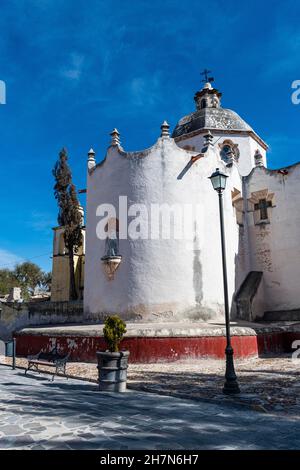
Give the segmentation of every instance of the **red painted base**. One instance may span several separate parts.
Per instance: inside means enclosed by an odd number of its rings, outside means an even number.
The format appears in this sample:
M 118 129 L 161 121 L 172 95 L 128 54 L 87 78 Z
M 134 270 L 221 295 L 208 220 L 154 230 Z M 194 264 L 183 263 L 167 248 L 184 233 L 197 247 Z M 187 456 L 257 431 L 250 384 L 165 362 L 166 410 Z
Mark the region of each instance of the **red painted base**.
M 225 337 L 220 336 L 198 337 L 130 337 L 123 340 L 121 349 L 130 350 L 130 362 L 137 363 L 169 362 L 181 359 L 206 357 L 215 358 L 224 358 L 225 342 Z M 49 351 L 57 344 L 59 350 L 63 353 L 71 352 L 70 361 L 96 362 L 96 351 L 105 350 L 106 346 L 102 337 L 92 336 L 60 336 L 20 334 L 16 334 L 16 348 L 18 356 L 27 356 L 31 354 L 37 354 L 40 350 Z M 300 338 L 300 332 L 275 332 L 273 333 L 262 333 L 255 336 L 233 336 L 232 341 L 235 357 L 245 358 L 267 353 L 292 352 L 292 342 Z

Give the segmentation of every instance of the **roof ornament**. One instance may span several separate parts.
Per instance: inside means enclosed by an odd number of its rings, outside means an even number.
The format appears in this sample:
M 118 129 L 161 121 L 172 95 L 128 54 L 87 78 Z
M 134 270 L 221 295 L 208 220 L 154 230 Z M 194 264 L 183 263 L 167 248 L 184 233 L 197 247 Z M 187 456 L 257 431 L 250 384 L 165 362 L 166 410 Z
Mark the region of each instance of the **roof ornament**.
M 111 146 L 121 145 L 120 144 L 120 137 L 119 139 L 120 134 L 116 128 L 114 128 L 112 132 L 110 134 L 112 138 L 111 141 Z
M 212 72 L 210 70 L 204 69 L 204 71 L 199 74 L 204 76 L 204 79 L 200 80 L 203 82 L 206 84 L 206 83 L 210 83 L 214 81 L 214 78 L 211 76 L 208 75 Z
M 260 151 L 259 150 L 258 148 L 255 152 L 254 157 L 255 162 L 255 166 L 264 166 L 263 157 Z
M 205 146 L 212 147 L 213 145 L 213 136 L 210 130 L 208 130 L 208 132 L 203 136 L 204 138 L 204 142 Z
M 169 131 L 170 125 L 166 122 L 168 121 L 164 121 L 161 126 L 161 136 L 162 138 L 169 137 L 170 135 Z
M 91 148 L 88 153 L 88 158 L 87 163 L 88 161 L 88 169 L 90 169 L 94 167 L 96 165 L 95 154 L 94 150 Z
M 197 111 L 204 110 L 208 108 L 220 108 L 220 99 L 222 95 L 217 89 L 212 86 L 212 82 L 214 82 L 214 78 L 208 74 L 212 73 L 206 69 L 200 74 L 205 77 L 202 81 L 204 84 L 201 90 L 196 93 L 194 99 L 196 103 L 196 107 Z M 204 114 L 207 111 L 203 111 Z
M 202 153 L 206 153 L 208 150 L 214 146 L 213 142 L 213 138 L 214 138 L 210 130 L 208 130 L 208 132 L 202 137 L 204 138 L 203 147 L 201 151 Z

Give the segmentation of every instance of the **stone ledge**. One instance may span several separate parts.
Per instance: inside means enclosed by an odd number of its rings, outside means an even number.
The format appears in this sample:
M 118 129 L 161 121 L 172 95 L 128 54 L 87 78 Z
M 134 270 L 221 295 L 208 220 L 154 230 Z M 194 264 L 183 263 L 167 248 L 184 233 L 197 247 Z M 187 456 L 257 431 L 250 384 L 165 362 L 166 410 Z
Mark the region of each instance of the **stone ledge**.
M 209 323 L 151 323 L 127 323 L 127 329 L 126 338 L 135 337 L 208 337 L 226 336 L 225 326 L 219 324 Z M 31 327 L 22 329 L 17 332 L 18 335 L 58 336 L 73 337 L 71 336 L 82 337 L 99 337 L 103 336 L 103 325 L 85 324 L 80 325 L 48 326 Z M 231 336 L 256 336 L 260 334 L 287 332 L 300 332 L 300 323 L 276 324 L 257 324 L 242 322 L 244 323 L 231 323 Z

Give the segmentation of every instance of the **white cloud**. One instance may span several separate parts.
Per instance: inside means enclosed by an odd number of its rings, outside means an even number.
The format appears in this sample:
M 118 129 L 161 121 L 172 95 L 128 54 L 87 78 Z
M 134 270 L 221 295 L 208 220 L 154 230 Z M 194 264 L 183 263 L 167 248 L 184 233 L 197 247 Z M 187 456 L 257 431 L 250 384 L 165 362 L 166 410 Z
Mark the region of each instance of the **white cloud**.
M 3 249 L 0 248 L 0 269 L 4 268 L 13 269 L 16 264 L 24 261 L 24 259 L 14 253 L 7 250 Z
M 81 55 L 76 53 L 72 53 L 70 57 L 70 61 L 69 66 L 62 69 L 61 71 L 61 75 L 66 78 L 70 80 L 74 80 L 77 81 L 81 78 L 82 70 L 83 70 L 84 56 Z
M 53 216 L 52 218 L 49 214 L 35 211 L 31 213 L 31 221 L 28 222 L 28 225 L 34 229 L 35 231 L 42 232 L 46 233 L 50 235 L 51 233 L 51 229 L 54 223 Z
M 134 77 L 129 84 L 129 89 L 130 93 L 133 103 L 137 106 L 152 106 L 159 102 L 161 98 L 161 78 L 159 73 L 155 73 L 152 77 Z

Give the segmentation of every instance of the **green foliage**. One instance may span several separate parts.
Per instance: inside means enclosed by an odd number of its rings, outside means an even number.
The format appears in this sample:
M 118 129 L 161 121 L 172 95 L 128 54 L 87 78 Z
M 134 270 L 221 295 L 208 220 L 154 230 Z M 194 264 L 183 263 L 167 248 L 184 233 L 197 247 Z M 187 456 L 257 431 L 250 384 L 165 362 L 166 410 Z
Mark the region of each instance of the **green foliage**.
M 0 269 L 0 294 L 3 295 L 7 295 L 12 287 L 20 287 L 19 283 L 16 278 L 14 274 L 14 271 L 7 269 Z
M 126 325 L 124 321 L 116 315 L 114 316 L 108 316 L 105 320 L 103 332 L 104 334 L 104 338 L 108 346 L 109 352 L 119 352 L 119 347 L 121 340 L 122 342 L 123 337 L 126 332 Z
M 64 147 L 59 154 L 59 158 L 55 165 L 52 173 L 55 179 L 54 194 L 58 202 L 59 211 L 58 218 L 58 225 L 62 226 L 66 225 L 65 213 L 66 209 L 65 209 L 68 204 L 68 188 L 72 181 L 71 171 L 67 162 L 68 158 L 66 149 Z
M 52 274 L 51 272 L 44 272 L 42 277 L 40 286 L 41 290 L 47 292 L 51 290 Z
M 66 150 L 63 148 L 59 155 L 59 160 L 57 161 L 53 170 L 53 175 L 55 179 L 54 194 L 57 200 L 59 209 L 58 218 L 58 223 L 60 226 L 64 226 L 64 237 L 65 245 L 69 253 L 70 269 L 70 298 L 76 301 L 77 297 L 74 268 L 74 262 L 73 255 L 78 252 L 78 250 L 82 244 L 82 215 L 79 209 L 79 203 L 76 192 L 76 188 L 72 182 L 72 176 L 70 168 L 67 162 L 68 158 Z
M 79 204 L 76 193 L 76 187 L 72 184 L 68 188 L 67 204 L 64 210 L 64 214 L 65 228 L 64 235 L 65 245 L 68 251 L 75 253 L 77 252 L 82 243 L 82 213 L 78 210 Z
M 29 262 L 24 262 L 15 266 L 14 274 L 20 286 L 28 291 L 28 293 L 33 294 L 34 288 L 41 283 L 42 279 L 43 273 L 39 266 L 33 263 Z
M 51 273 L 44 273 L 39 266 L 30 262 L 18 263 L 13 270 L 5 269 L 0 269 L 0 295 L 7 295 L 12 287 L 21 287 L 22 291 L 22 295 L 25 300 L 34 294 L 34 289 L 39 288 L 43 291 L 49 291 L 51 284 Z

